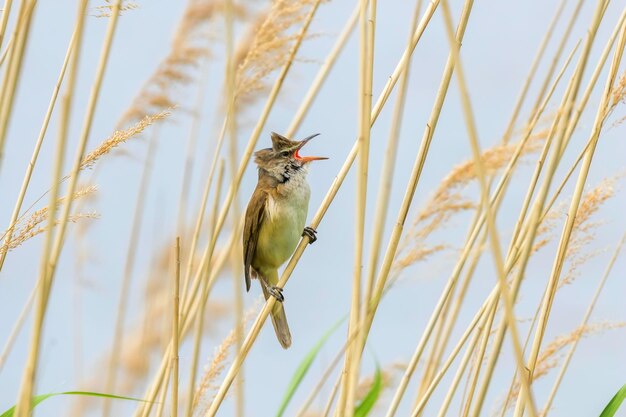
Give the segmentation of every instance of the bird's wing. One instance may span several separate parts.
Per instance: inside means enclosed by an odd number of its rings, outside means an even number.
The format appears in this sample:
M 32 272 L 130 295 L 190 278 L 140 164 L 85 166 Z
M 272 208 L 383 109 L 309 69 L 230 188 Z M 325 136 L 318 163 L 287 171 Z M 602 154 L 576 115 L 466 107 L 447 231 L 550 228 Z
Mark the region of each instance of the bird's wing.
M 251 285 L 250 273 L 251 265 L 255 253 L 261 226 L 264 216 L 266 203 L 269 195 L 263 190 L 257 186 L 249 202 L 246 212 L 243 235 L 243 244 L 244 266 L 246 288 L 248 292 Z

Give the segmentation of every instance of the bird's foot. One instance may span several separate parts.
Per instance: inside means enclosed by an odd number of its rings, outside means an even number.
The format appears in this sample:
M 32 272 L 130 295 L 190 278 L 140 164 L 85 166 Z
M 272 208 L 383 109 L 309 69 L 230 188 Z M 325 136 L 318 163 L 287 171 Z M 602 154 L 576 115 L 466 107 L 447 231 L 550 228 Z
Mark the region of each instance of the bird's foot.
M 277 301 L 282 303 L 284 301 L 283 288 L 276 286 L 269 286 L 268 289 L 269 294 L 274 297 Z
M 309 244 L 310 244 L 314 243 L 317 239 L 317 237 L 316 235 L 317 231 L 311 227 L 308 226 L 304 228 L 302 235 L 303 237 L 305 236 L 309 237 Z

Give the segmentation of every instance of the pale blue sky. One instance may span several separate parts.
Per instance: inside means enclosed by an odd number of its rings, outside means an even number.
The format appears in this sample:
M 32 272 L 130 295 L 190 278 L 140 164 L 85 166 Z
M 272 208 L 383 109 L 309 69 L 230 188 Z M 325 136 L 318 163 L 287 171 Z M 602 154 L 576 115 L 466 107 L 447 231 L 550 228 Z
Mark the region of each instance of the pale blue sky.
M 307 249 L 285 290 L 287 311 L 294 342 L 290 350 L 281 350 L 269 325 L 264 329 L 246 361 L 247 416 L 273 416 L 290 377 L 303 356 L 330 326 L 349 311 L 353 257 L 355 178 L 350 174 L 319 228 L 319 241 Z M 482 146 L 489 146 L 499 139 L 535 53 L 557 5 L 557 1 L 504 2 L 486 0 L 476 1 L 461 51 Z M 103 159 L 97 175 L 98 197 L 93 206 L 103 216 L 91 226 L 87 240 L 96 258 L 85 270 L 81 307 L 85 374 L 103 373 L 93 361 L 100 357 L 111 338 L 135 196 L 146 149 L 145 140 L 136 140 L 124 147 L 128 154 Z M 5 228 L 69 40 L 75 12 L 74 1 L 39 1 L 0 174 L 0 220 Z M 88 146 L 89 150 L 112 132 L 117 119 L 167 50 L 172 32 L 184 7 L 184 1 L 138 1 L 139 8 L 121 16 Z M 374 355 L 383 366 L 409 359 L 456 259 L 456 251 L 452 250 L 410 269 L 383 302 L 374 324 L 362 372 L 367 375 L 374 369 Z M 312 191 L 309 219 L 314 214 L 352 146 L 357 130 L 358 37 L 352 37 L 297 135 L 322 134 L 310 145 L 310 153 L 330 156 L 329 160 L 312 166 L 309 175 Z M 136 269 L 131 315 L 141 309 L 143 285 L 154 251 L 173 240 L 189 117 L 181 111 L 161 129 Z M 595 416 L 624 382 L 626 333 L 623 329 L 592 336 L 581 343 L 554 405 L 554 416 Z M 415 51 L 387 224 L 395 219 L 449 49 L 440 12 L 436 13 Z M 78 390 L 74 357 L 75 236 L 70 231 L 51 298 L 42 352 L 38 393 Z M 307 41 L 298 55 L 307 61 L 295 64 L 257 147 L 269 144 L 269 131 L 285 131 L 305 91 L 354 6 L 352 2 L 334 1 L 322 5 L 310 31 L 321 35 Z M 410 218 L 454 165 L 471 157 L 455 81 L 453 80 L 415 198 Z M 42 239 L 34 239 L 10 254 L 0 277 L 0 345 L 4 342 L 37 276 Z M 414 1 L 378 2 L 374 78 L 374 98 L 381 91 L 404 49 Z M 588 263 L 577 283 L 558 292 L 545 341 L 577 327 L 610 255 L 607 251 Z M 77 100 L 70 141 L 76 143 L 107 20 L 88 18 Z M 626 152 L 624 124 L 603 134 L 587 183 L 594 185 L 603 178 L 623 172 Z M 198 163 L 199 167 L 222 119 L 214 110 L 221 97 L 222 52 L 218 43 L 210 72 Z M 592 320 L 626 321 L 624 306 L 626 260 L 619 258 Z M 532 260 L 517 312 L 520 318 L 530 318 L 550 269 L 555 250 L 553 244 Z M 605 221 L 590 249 L 612 249 L 626 228 L 624 193 L 620 192 L 604 205 L 597 218 Z M 0 412 L 14 404 L 31 330 L 29 321 L 0 376 Z M 394 94 L 372 130 L 368 223 L 372 223 L 380 169 L 391 118 Z M 507 244 L 533 166 L 527 163 L 518 172 L 498 219 L 503 245 Z M 475 281 L 461 315 L 466 324 L 496 281 L 489 255 L 479 263 Z M 57 125 L 54 117 L 26 201 L 31 202 L 49 187 L 52 147 Z M 288 412 L 293 414 L 343 342 L 344 328 L 328 342 Z M 508 387 L 512 365 L 508 340 L 499 370 L 483 411 L 485 416 Z M 570 161 L 588 136 L 607 72 L 603 73 L 574 138 Z M 469 216 L 458 216 L 432 240 L 460 247 L 466 232 Z M 619 2 L 612 2 L 607 11 L 589 62 L 594 64 L 621 11 Z M 585 35 L 595 4 L 586 1 L 566 51 Z M 70 400 L 57 398 L 41 406 L 36 415 L 43 417 L 64 415 Z M 245 204 L 255 184 L 256 173 L 249 167 L 239 195 Z M 203 357 L 207 358 L 232 324 L 224 323 L 206 345 Z M 551 375 L 535 383 L 538 402 L 542 404 L 555 376 Z M 217 299 L 230 298 L 232 283 L 224 278 L 213 291 Z M 446 378 L 425 415 L 434 413 L 451 378 Z M 192 202 L 199 198 L 202 169 L 194 177 Z M 261 292 L 256 284 L 244 300 L 250 306 Z M 242 126 L 238 142 L 245 145 L 252 123 Z M 183 101 L 194 103 L 196 91 L 185 91 Z M 454 16 L 458 16 L 462 1 L 451 1 Z M 250 122 L 260 113 L 260 104 L 249 111 Z M 219 415 L 233 415 L 230 400 Z M 549 108 L 553 110 L 563 91 L 562 85 Z M 411 404 L 405 400 L 398 415 L 405 415 Z M 121 404 L 118 415 L 128 415 L 128 404 Z M 564 13 L 568 18 L 574 5 L 569 1 Z M 547 52 L 550 57 L 558 42 L 552 41 Z M 315 405 L 322 408 L 329 389 Z M 531 103 L 539 82 L 531 85 Z M 540 80 L 548 65 L 545 61 L 539 71 Z M 565 29 L 562 21 L 557 27 L 557 37 Z M 624 116 L 624 106 L 617 109 L 616 117 Z M 520 117 L 527 117 L 528 103 Z M 456 329 L 454 341 L 464 329 Z

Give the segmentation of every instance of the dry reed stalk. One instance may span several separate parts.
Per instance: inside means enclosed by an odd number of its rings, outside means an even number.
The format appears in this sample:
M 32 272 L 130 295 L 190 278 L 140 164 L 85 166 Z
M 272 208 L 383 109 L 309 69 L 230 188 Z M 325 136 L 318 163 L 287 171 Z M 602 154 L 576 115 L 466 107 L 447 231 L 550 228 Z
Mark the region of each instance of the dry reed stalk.
M 482 213 L 480 220 L 470 227 L 471 231 L 467 239 L 462 253 L 445 288 L 432 316 L 427 325 L 410 366 L 414 369 L 418 361 L 444 305 L 463 268 L 480 230 L 485 221 L 484 213 Z M 526 134 L 521 142 L 522 146 L 518 147 L 495 190 L 492 197 L 492 204 L 497 208 L 499 199 L 503 196 L 502 192 L 518 159 L 523 145 L 528 138 L 533 127 L 542 112 L 538 112 L 528 129 Z M 496 298 L 498 292 L 494 289 L 485 304 L 490 304 L 489 308 L 494 308 Z M 560 76 L 558 76 L 551 91 L 540 110 L 544 109 Z M 567 65 L 567 62 L 561 73 L 561 75 Z
M 372 299 L 368 301 L 368 313 L 364 321 L 366 326 L 365 333 L 367 335 L 380 300 L 395 256 L 406 219 L 428 152 L 450 82 L 454 66 L 453 60 L 449 56 L 429 119 L 423 134 L 422 140 L 403 199 L 401 207 L 380 269 Z M 408 382 L 417 362 L 412 360 L 409 364 L 391 403 L 387 415 L 390 416 L 394 414 Z M 460 43 L 464 35 L 473 2 L 470 0 L 465 3 L 457 29 L 456 38 Z M 431 3 L 429 8 L 437 4 Z M 358 348 L 363 349 L 364 344 Z
M 542 309 L 531 351 L 528 364 L 529 372 L 532 377 L 551 309 L 554 296 L 560 276 L 576 216 L 578 212 L 584 185 L 586 181 L 595 149 L 605 118 L 606 110 L 610 104 L 610 94 L 615 81 L 626 42 L 626 25 L 622 25 L 622 32 L 618 41 L 604 91 L 591 135 L 591 146 L 586 150 L 572 200 L 568 212 L 568 216 L 561 237 L 548 284 L 545 296 L 542 302 Z M 528 393 L 523 389 L 517 403 L 515 415 L 520 417 L 523 413 L 523 407 L 520 399 Z
M 466 186 L 468 182 L 476 179 L 475 171 L 472 160 L 455 167 L 449 175 L 444 179 L 431 199 L 425 204 L 426 208 L 419 213 L 412 229 L 408 233 L 404 244 L 405 248 L 409 240 L 418 244 L 414 247 L 410 247 L 408 253 L 395 261 L 396 272 L 418 260 L 422 260 L 425 254 L 430 254 L 445 248 L 442 244 L 429 248 L 420 243 L 435 229 L 442 226 L 452 215 L 460 210 L 473 208 L 474 204 L 468 200 L 462 201 L 457 189 Z M 482 242 L 474 256 L 465 279 L 451 319 L 447 321 L 445 331 L 442 323 L 437 328 L 436 337 L 431 349 L 431 358 L 427 361 L 428 365 L 420 385 L 420 391 L 424 389 L 439 362 L 457 316 L 474 268 L 481 252 Z M 511 145 L 497 145 L 484 151 L 481 157 L 490 173 L 502 168 L 516 147 Z M 521 154 L 536 151 L 544 135 L 540 133 L 536 135 L 527 142 L 520 145 Z M 447 311 L 452 302 L 445 302 L 440 316 L 447 318 Z M 420 228 L 416 227 L 433 216 L 437 217 Z M 476 226 L 479 213 L 477 213 L 472 223 L 471 230 Z M 450 293 L 456 289 L 456 278 L 450 289 Z
M 205 415 L 209 406 L 213 399 L 213 395 L 207 395 L 215 389 L 215 381 L 223 371 L 231 348 L 236 343 L 236 327 L 241 326 L 245 326 L 252 318 L 255 310 L 258 309 L 258 302 L 244 314 L 244 323 L 237 323 L 222 342 L 216 349 L 211 361 L 205 370 L 197 389 L 196 389 L 192 398 L 192 411 L 197 415 Z
M 602 15 L 602 9 L 600 5 L 591 23 L 576 70 L 569 83 L 554 124 L 548 139 L 546 149 L 542 154 L 540 161 L 546 159 L 548 146 L 552 144 L 552 139 L 556 138 L 555 151 L 553 151 L 546 168 L 547 173 L 543 183 L 539 190 L 529 216 L 525 223 L 528 227 L 522 228 L 522 222 L 525 217 L 534 190 L 537 183 L 540 170 L 536 169 L 530 184 L 519 218 L 517 222 L 507 258 L 507 264 L 518 262 L 518 270 L 513 280 L 513 292 L 516 296 L 529 256 L 532 252 L 534 241 L 547 195 L 554 173 L 562 155 L 559 151 L 567 140 L 567 134 L 572 132 L 579 117 L 568 118 L 571 114 L 580 85 L 582 74 L 588 60 L 589 52 Z M 486 366 L 486 371 L 477 395 L 478 400 L 471 416 L 476 417 L 480 413 L 495 364 L 499 355 L 506 324 L 502 323 L 496 336 L 489 360 Z M 518 235 L 523 228 L 524 234 Z M 596 82 L 592 81 L 590 85 Z
M 416 406 L 428 385 L 431 382 L 435 372 L 440 364 L 450 338 L 453 328 L 466 295 L 469 284 L 473 276 L 476 267 L 484 249 L 487 234 L 483 232 L 480 242 L 474 247 L 472 257 L 465 273 L 465 277 L 458 290 L 458 294 L 453 294 L 457 289 L 458 281 L 454 284 L 447 302 L 445 304 L 441 314 L 441 319 L 436 329 L 435 337 L 431 346 L 430 354 L 426 362 L 426 367 L 423 373 L 419 386 L 415 402 L 412 406 Z M 474 217 L 474 223 L 479 215 L 478 211 Z M 456 295 L 454 304 L 452 298 Z
M 73 91 L 73 87 L 75 83 L 78 59 L 82 42 L 82 38 L 84 23 L 84 12 L 88 2 L 84 0 L 78 4 L 77 23 L 74 31 L 76 34 L 76 43 L 72 57 L 67 88 L 69 92 Z M 40 282 L 34 288 L 28 300 L 25 304 L 16 323 L 8 339 L 0 359 L 0 370 L 4 361 L 8 355 L 18 334 L 22 327 L 37 292 L 38 294 Z M 62 100 L 62 116 L 64 116 L 69 105 L 68 93 L 66 93 Z M 62 117 L 60 127 L 63 129 L 66 118 Z M 57 165 L 60 167 L 63 163 L 57 160 Z M 13 43 L 13 36 L 9 42 Z M 61 145 L 56 147 L 60 149 Z
M 110 393 L 115 392 L 117 370 L 121 352 L 123 352 L 124 346 L 123 331 L 126 319 L 126 313 L 130 295 L 131 282 L 134 270 L 137 250 L 141 233 L 142 219 L 144 219 L 146 198 L 152 174 L 152 167 L 156 150 L 156 133 L 149 142 L 143 170 L 140 181 L 136 199 L 132 225 L 130 231 L 122 281 L 120 289 L 120 297 L 118 306 L 116 310 L 117 313 L 111 346 L 109 364 L 107 368 L 104 391 Z M 110 415 L 111 405 L 111 399 L 108 398 L 104 400 L 103 409 L 103 417 Z
M 171 246 L 167 245 L 154 255 L 153 270 L 147 274 L 150 278 L 146 286 L 145 297 L 145 307 L 134 325 L 126 330 L 122 338 L 124 342 L 119 353 L 118 370 L 120 374 L 118 385 L 116 391 L 128 393 L 134 392 L 143 385 L 151 369 L 151 359 L 156 354 L 165 354 L 167 367 L 169 370 L 171 351 L 162 352 L 164 347 L 172 340 L 166 329 L 171 329 L 171 287 L 168 283 L 168 277 L 171 282 Z M 230 303 L 216 299 L 206 306 L 205 316 L 212 319 L 204 321 L 203 333 L 213 334 L 217 329 L 216 325 L 227 318 L 231 307 Z M 96 407 L 97 400 L 84 397 L 74 403 L 71 413 L 72 417 L 86 415 L 88 409 Z M 98 375 L 108 369 L 111 353 L 106 351 L 97 362 L 96 369 L 91 373 Z M 91 391 L 103 391 L 101 378 L 95 377 L 85 382 L 84 389 Z M 190 326 L 182 326 L 181 343 L 193 335 Z M 222 273 L 224 262 L 218 260 L 217 273 Z M 221 250 L 218 259 L 223 259 Z
M 379 177 L 385 180 L 380 182 L 377 196 L 377 203 L 375 211 L 370 251 L 364 295 L 364 306 L 368 305 L 373 288 L 375 275 L 379 260 L 383 234 L 387 217 L 390 193 L 392 188 L 399 136 L 402 123 L 410 70 L 409 65 L 400 79 L 392 116 L 391 126 L 387 142 L 383 164 Z M 410 36 L 416 29 L 420 14 L 422 4 L 422 0 L 417 0 L 409 31 L 408 45 L 411 41 Z M 365 318 L 365 306 L 362 314 Z
M 578 0 L 571 15 L 557 48 L 550 61 L 550 65 L 547 71 L 532 108 L 531 117 L 534 113 L 534 111 L 542 100 L 547 89 L 553 74 L 556 69 L 561 56 L 570 37 L 574 26 L 576 22 L 583 4 L 583 0 Z
M 160 394 L 159 399 L 155 415 L 155 417 L 163 417 L 163 413 L 165 408 L 167 395 L 168 394 L 169 384 L 166 383 L 163 389 Z M 171 368 L 172 367 L 168 366 L 166 371 L 165 378 L 166 381 L 169 381 L 171 372 Z
M 567 131 L 567 138 L 571 137 L 572 133 L 576 128 L 579 120 L 587 104 L 602 70 L 608 58 L 611 49 L 619 33 L 622 24 L 626 19 L 626 11 L 623 11 L 603 50 L 581 99 L 575 110 L 573 110 L 573 119 Z M 582 159 L 582 154 L 579 158 Z
M 557 290 L 564 285 L 572 283 L 576 277 L 577 268 L 598 253 L 579 254 L 582 248 L 592 240 L 595 229 L 599 223 L 589 221 L 590 217 L 598 210 L 601 204 L 614 195 L 612 183 L 614 179 L 605 179 L 583 196 L 579 213 L 576 218 L 569 246 L 565 257 L 570 265 L 567 273 L 559 283 Z M 546 233 L 544 229 L 552 229 L 556 227 L 556 219 L 566 217 L 566 211 L 564 207 L 558 206 L 550 209 L 543 219 L 542 224 L 538 230 L 538 234 Z M 509 407 L 509 403 L 516 382 L 517 372 L 515 372 L 503 405 L 501 408 L 503 417 Z M 532 320 L 524 345 L 525 352 L 540 313 L 541 305 L 538 305 Z M 552 238 L 545 238 L 539 243 L 548 242 Z
M 209 284 L 208 279 L 205 279 L 202 285 L 202 298 L 200 304 L 200 310 L 196 319 L 196 326 L 194 340 L 192 359 L 190 367 L 190 374 L 188 388 L 188 395 L 190 399 L 194 399 L 195 383 L 201 346 L 201 342 L 204 328 L 204 311 L 206 307 L 205 293 L 208 297 Z M 214 232 L 219 201 L 220 199 L 224 173 L 224 161 L 221 159 L 218 171 L 218 176 L 216 189 L 211 212 L 209 216 L 210 221 L 209 226 L 209 236 Z M 191 417 L 193 410 L 193 404 L 189 400 L 187 407 L 186 416 Z M 235 330 L 235 336 L 237 336 L 237 330 Z
M 405 51 L 392 74 L 389 78 L 378 99 L 373 107 L 371 121 L 374 123 L 402 72 L 406 69 L 410 56 L 434 13 L 438 1 L 429 4 L 424 16 L 413 35 L 412 42 Z M 210 412 L 216 412 L 239 368 L 243 362 L 250 348 L 257 336 L 270 311 L 276 301 L 271 297 L 265 305 L 245 339 L 243 348 L 239 352 L 225 379 L 222 384 Z M 350 152 L 311 223 L 311 227 L 316 229 L 342 184 L 359 150 L 359 142 L 357 141 Z M 304 237 L 300 242 L 285 269 L 278 284 L 282 288 L 286 284 L 296 264 L 302 255 L 308 242 L 308 237 Z
M 563 357 L 561 351 L 577 342 L 583 337 L 608 330 L 625 327 L 626 323 L 597 323 L 590 325 L 581 325 L 568 334 L 557 337 L 546 346 L 539 355 L 537 359 L 536 367 L 534 372 L 533 379 L 538 379 L 546 375 L 553 369 L 558 366 Z M 520 385 L 516 382 L 513 387 L 506 400 L 512 407 L 511 402 L 519 397 L 520 391 Z M 548 410 L 546 408 L 541 415 L 546 415 Z
M 534 79 L 538 66 L 542 59 L 546 48 L 553 34 L 556 25 L 560 18 L 566 2 L 562 0 L 559 4 L 553 17 L 549 24 L 544 36 L 534 57 L 529 70 L 514 106 L 513 111 L 502 137 L 502 141 L 505 145 L 509 140 L 513 133 L 514 128 L 522 106 L 525 100 L 532 80 Z M 541 90 L 534 107 L 538 107 L 552 75 L 551 71 L 550 70 L 544 79 L 544 86 Z M 554 57 L 552 71 L 556 68 L 556 66 L 561 49 Z M 582 0 L 579 0 L 579 4 L 582 4 Z M 534 114 L 534 109 L 530 114 Z
M 229 138 L 229 164 L 231 177 L 235 177 L 237 164 L 239 159 L 237 141 L 237 125 L 235 117 L 235 74 L 236 70 L 234 59 L 233 0 L 226 0 L 224 14 L 226 60 L 225 64 L 226 98 L 227 127 Z M 240 255 L 243 249 L 241 245 L 236 244 L 231 253 L 231 267 L 233 271 L 232 278 L 234 297 L 233 303 L 236 327 L 235 326 L 236 348 L 238 351 L 243 344 L 244 330 L 243 326 L 244 306 L 243 291 L 240 279 L 243 273 Z M 245 378 L 243 367 L 235 383 L 235 417 L 243 417 L 245 413 L 244 401 L 245 389 L 244 384 Z M 233 224 L 237 224 L 241 215 L 240 204 L 237 194 L 233 205 L 232 218 Z M 213 213 L 217 214 L 217 201 L 214 206 Z M 190 417 L 191 412 L 189 407 L 188 417 Z
M 40 288 L 40 295 L 34 322 L 34 328 L 29 351 L 29 356 L 24 371 L 15 412 L 16 417 L 25 417 L 30 414 L 31 400 L 34 388 L 41 338 L 41 333 L 46 312 L 48 298 L 54 278 L 56 267 L 63 245 L 67 222 L 71 208 L 73 195 L 77 184 L 80 167 L 90 130 L 105 70 L 107 63 L 118 18 L 118 14 L 114 12 L 109 21 L 92 91 L 90 95 L 83 127 L 78 143 L 78 147 L 67 192 L 68 198 L 64 205 L 58 230 L 55 236 L 54 245 L 52 245 L 52 229 L 55 209 L 51 210 L 50 218 L 42 260 L 42 266 L 39 279 L 43 282 Z M 58 182 L 65 145 L 65 139 L 60 139 L 57 146 L 57 158 L 53 172 L 53 191 L 50 196 L 53 208 L 57 197 L 58 189 Z M 113 11 L 117 11 L 120 5 L 120 0 L 116 0 Z
M 621 103 L 626 102 L 626 70 L 618 80 L 613 87 L 611 93 L 611 100 L 610 104 L 605 112 L 605 119 L 609 117 L 613 112 L 616 107 Z M 611 127 L 613 127 L 619 124 L 624 121 L 626 117 L 624 117 L 616 121 Z
M 46 112 L 30 161 L 27 167 L 17 200 L 12 213 L 7 233 L 4 237 L 5 241 L 3 245 L 7 246 L 12 239 L 12 235 L 29 185 L 32 174 L 38 158 L 39 154 L 49 123 L 52 113 L 54 109 L 60 88 L 63 81 L 70 58 L 76 46 L 77 35 L 76 30 L 72 35 L 66 53 L 65 57 Z M 8 252 L 0 250 L 0 271 L 1 271 Z M 78 19 L 77 26 L 82 19 Z
M 179 320 L 180 310 L 179 306 L 180 298 L 180 237 L 177 237 L 175 250 L 176 254 L 176 264 L 175 279 L 173 303 L 173 309 L 172 313 L 173 317 L 172 335 L 173 353 L 171 358 L 172 364 L 172 409 L 171 413 L 172 417 L 178 417 L 179 371 Z
M 316 385 L 311 391 L 306 399 L 303 404 L 297 412 L 295 417 L 304 417 L 316 396 L 318 395 L 326 381 L 327 381 L 331 374 L 338 365 L 344 354 L 347 344 L 344 344 L 327 367 L 322 376 Z M 340 374 L 338 380 L 340 382 Z
M 456 43 L 451 15 L 446 0 L 443 0 L 442 7 L 449 40 L 455 61 L 457 65 L 456 73 L 460 91 L 463 111 L 479 181 L 481 192 L 481 206 L 486 214 L 487 230 L 498 280 L 499 292 L 505 308 L 505 318 L 508 323 L 507 327 L 510 332 L 518 369 L 524 372 L 524 357 L 521 347 L 514 310 L 514 300 L 509 289 L 505 272 L 505 267 L 501 252 L 500 241 L 493 210 L 490 204 L 489 191 L 487 183 L 487 175 L 481 157 L 481 153 L 475 121 L 466 82 L 462 63 L 460 57 L 459 47 Z M 520 373 L 523 385 L 527 393 L 526 399 L 531 417 L 537 417 L 537 412 L 529 382 L 528 375 Z
M 473 160 L 468 160 L 452 168 L 449 174 L 442 180 L 433 194 L 425 204 L 423 209 L 418 213 L 410 230 L 408 230 L 398 252 L 409 252 L 395 260 L 394 268 L 404 268 L 423 258 L 419 252 L 427 251 L 428 252 L 441 250 L 447 246 L 439 245 L 429 248 L 422 243 L 429 237 L 434 230 L 440 228 L 448 222 L 452 216 L 461 212 L 474 209 L 477 205 L 469 199 L 462 196 L 461 191 L 471 183 L 477 180 L 475 165 Z M 519 149 L 519 158 L 538 151 L 546 137 L 546 131 L 528 137 L 524 142 L 510 144 L 499 144 L 483 150 L 480 158 L 486 171 L 492 176 L 509 165 L 513 154 Z
M 536 111 L 531 119 L 527 128 L 527 132 L 524 136 L 522 141 L 522 146 L 520 146 L 511 160 L 502 179 L 498 185 L 495 194 L 495 200 L 493 200 L 496 208 L 500 202 L 499 197 L 504 185 L 508 182 L 508 177 L 518 158 L 523 145 L 532 131 L 544 109 L 550 97 L 567 64 L 566 64 L 554 83 L 554 84 L 548 95 L 544 100 L 543 105 Z M 447 287 L 443 294 L 448 294 L 454 286 L 459 273 L 465 262 L 469 251 L 465 251 L 456 267 L 450 282 L 452 285 Z M 479 230 L 474 228 L 478 225 L 476 223 L 470 227 L 470 230 L 474 230 L 470 236 L 469 240 L 470 244 L 465 246 L 466 248 L 470 248 L 475 240 L 476 232 Z M 480 228 L 485 221 L 483 213 L 483 217 L 478 224 Z M 568 62 L 572 55 L 571 55 L 567 62 Z M 446 305 L 445 301 L 443 305 Z
M 151 411 L 152 404 L 158 395 L 164 380 L 170 353 L 172 345 L 168 344 L 166 348 L 160 364 L 153 381 L 144 398 L 148 401 L 144 407 L 140 406 L 134 415 L 143 415 L 147 416 Z M 208 282 L 209 293 L 227 259 L 236 237 L 238 237 L 243 227 L 242 220 L 233 230 L 223 252 L 219 254 L 215 262 L 211 264 L 210 274 Z M 186 334 L 194 320 L 200 309 L 201 300 L 199 296 L 195 296 L 187 302 L 182 302 L 183 306 L 181 314 L 182 334 Z M 196 272 L 193 282 L 200 283 L 200 278 L 202 274 L 208 266 L 208 250 L 205 250 Z M 196 295 L 199 289 L 197 286 L 190 291 Z
M 418 399 L 417 403 L 413 409 L 411 416 L 416 417 L 421 415 L 433 392 L 449 368 L 450 367 L 471 333 L 478 324 L 479 328 L 484 327 L 484 323 L 489 320 L 489 316 L 477 315 L 467 328 L 457 344 L 437 374 L 433 376 L 432 380 L 428 386 L 424 391 L 422 396 Z M 461 362 L 462 368 L 465 368 L 480 338 L 479 336 L 481 332 L 477 330 L 475 336 L 472 341 L 468 346 L 465 354 Z M 481 310 L 484 314 L 485 309 Z
M 619 20 L 607 42 L 599 60 L 589 81 L 582 98 L 578 106 L 573 112 L 571 123 L 568 126 L 565 134 L 568 141 L 576 127 L 577 124 L 594 88 L 600 74 L 607 59 L 611 48 L 616 39 L 622 24 L 626 19 L 626 12 L 623 12 Z M 580 152 L 577 158 L 571 166 L 546 207 L 552 207 L 561 193 L 565 185 L 569 180 L 575 169 L 583 158 L 592 141 L 588 141 L 584 148 Z M 511 245 L 518 241 L 523 241 L 526 235 L 518 236 L 521 228 L 521 220 L 518 220 Z M 529 190 L 522 212 L 525 213 L 528 205 L 531 191 Z M 543 223 L 550 210 L 544 210 L 540 223 Z M 537 172 L 534 177 L 539 177 Z M 541 159 L 546 158 L 544 154 Z M 535 178 L 533 184 L 536 182 L 537 178 Z
M 7 67 L 5 71 L 0 90 L 0 169 L 2 166 L 2 161 L 4 154 L 4 147 L 9 123 L 14 106 L 13 105 L 17 88 L 22 71 L 21 71 L 29 35 L 32 18 L 37 1 L 35 0 L 21 0 L 20 6 L 12 37 L 15 41 L 10 46 Z
M 626 232 L 617 245 L 613 254 L 608 264 L 589 305 L 585 313 L 579 328 L 585 328 L 592 313 L 599 297 L 611 272 L 615 262 L 620 253 L 622 247 L 626 241 Z M 556 394 L 575 351 L 580 340 L 580 337 L 576 337 L 571 344 L 568 352 L 563 361 L 561 368 L 548 397 L 543 412 L 545 416 L 550 410 Z
M 339 375 L 332 389 L 328 399 L 321 416 L 323 417 L 327 417 L 330 415 L 330 411 L 334 402 L 334 400 L 340 387 L 341 379 L 341 375 Z
M 12 0 L 5 0 L 4 5 L 2 9 L 2 16 L 0 20 L 0 48 L 2 45 L 2 41 L 3 41 L 12 6 Z
M 376 13 L 377 0 L 361 0 L 359 24 L 360 30 L 359 90 L 359 118 L 358 137 L 360 150 L 358 163 L 355 212 L 355 243 L 353 271 L 351 304 L 348 327 L 348 337 L 356 330 L 357 343 L 349 344 L 347 348 L 342 379 L 342 386 L 335 413 L 336 416 L 350 415 L 355 408 L 355 392 L 358 382 L 361 363 L 361 351 L 358 346 L 364 342 L 364 335 L 363 328 L 359 323 L 366 318 L 361 313 L 363 248 L 364 244 L 366 205 L 371 129 L 372 88 Z
M 185 305 L 188 297 L 189 287 L 192 271 L 193 270 L 192 265 L 195 259 L 196 250 L 202 227 L 209 195 L 211 190 L 214 173 L 219 161 L 220 153 L 226 133 L 227 121 L 225 120 L 222 126 L 216 145 L 206 181 L 205 184 L 199 210 L 197 216 L 192 239 L 191 240 L 191 247 L 189 253 L 188 261 L 184 278 L 182 282 L 183 293 L 182 296 L 183 305 Z
M 437 417 L 445 417 L 451 402 L 455 394 L 461 379 L 467 367 L 470 360 L 474 354 L 478 340 L 483 332 L 480 326 L 475 333 L 474 338 L 470 343 L 461 361 L 440 408 Z M 468 377 L 471 375 L 468 372 Z
M 208 64 L 208 60 L 204 60 L 201 71 L 202 75 L 197 87 L 198 90 L 191 114 L 191 126 L 186 145 L 183 173 L 181 183 L 181 188 L 178 206 L 178 211 L 176 229 L 180 234 L 184 227 L 185 220 L 187 217 L 187 209 L 195 159 L 198 137 L 200 133 L 200 129 L 206 93 L 209 77 Z
M 9 40 L 8 44 L 7 42 L 7 47 L 2 52 L 0 55 L 0 67 L 2 67 L 9 52 L 12 47 L 14 38 L 12 36 Z
M 492 313 L 493 313 L 496 306 L 495 304 L 497 292 L 495 288 L 492 292 L 487 299 L 483 305 L 483 306 L 489 304 L 487 308 L 491 309 Z M 552 207 L 553 203 L 560 192 L 560 190 L 557 190 L 550 203 L 546 205 L 545 211 L 541 217 L 542 221 L 545 219 L 549 212 Z M 509 269 L 507 273 L 510 273 L 510 267 Z M 480 309 L 478 314 L 476 315 L 481 314 Z M 512 263 L 511 267 L 515 265 Z M 576 161 L 574 167 L 577 163 Z M 488 370 L 491 368 L 487 368 Z M 493 371 L 493 369 L 490 370 Z M 523 239 L 523 234 L 522 237 Z

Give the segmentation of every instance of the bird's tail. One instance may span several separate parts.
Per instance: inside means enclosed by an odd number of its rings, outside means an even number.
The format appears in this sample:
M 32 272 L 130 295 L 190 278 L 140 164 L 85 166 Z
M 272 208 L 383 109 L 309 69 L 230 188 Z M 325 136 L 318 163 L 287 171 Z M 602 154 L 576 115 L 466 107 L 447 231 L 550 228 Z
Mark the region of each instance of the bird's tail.
M 283 348 L 286 349 L 291 346 L 291 336 L 283 304 L 283 302 L 275 302 L 272 310 L 270 313 L 273 326 L 278 340 Z M 262 276 L 259 276 L 260 279 L 266 279 L 267 285 L 276 285 L 278 281 L 278 275 L 276 270 L 271 275 L 266 277 Z M 264 285 L 261 285 L 265 299 L 267 300 L 271 295 L 267 291 Z

